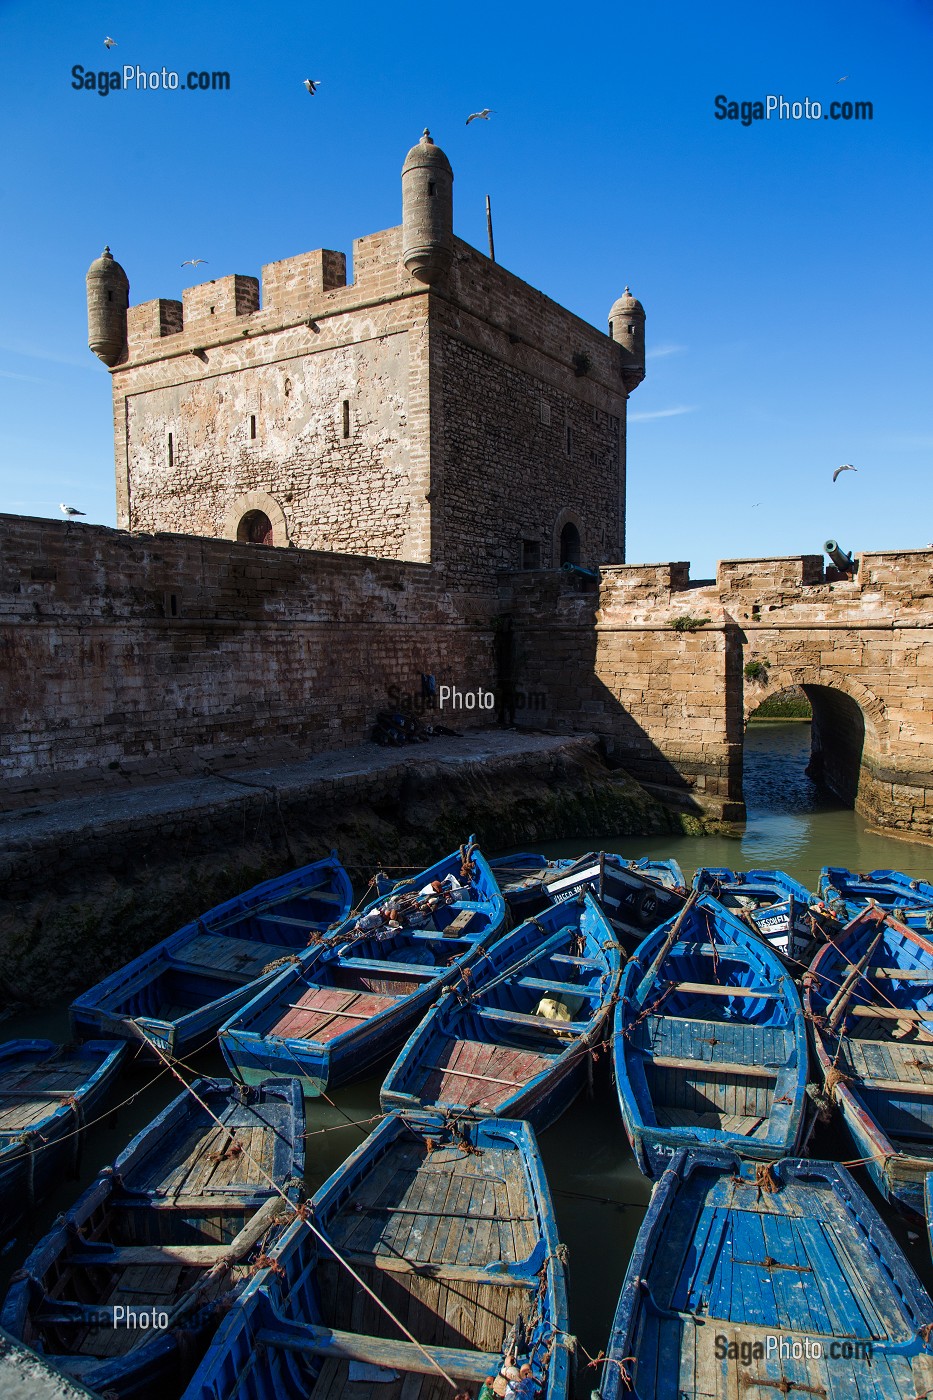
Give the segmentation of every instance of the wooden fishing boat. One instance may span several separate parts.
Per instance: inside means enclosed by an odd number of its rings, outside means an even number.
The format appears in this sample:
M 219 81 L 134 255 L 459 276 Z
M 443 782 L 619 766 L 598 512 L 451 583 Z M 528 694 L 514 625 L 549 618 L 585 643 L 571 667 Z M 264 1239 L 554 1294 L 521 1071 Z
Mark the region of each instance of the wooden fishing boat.
M 866 874 L 858 874 L 841 867 L 826 866 L 822 869 L 819 878 L 819 893 L 823 901 L 831 907 L 837 907 L 841 917 L 852 918 L 871 901 L 890 911 L 901 921 L 915 927 L 933 928 L 933 884 L 917 879 L 896 870 L 879 869 Z
M 182 1055 L 211 1039 L 221 1023 L 277 973 L 283 961 L 309 957 L 308 940 L 345 919 L 352 904 L 352 886 L 335 854 L 327 858 L 261 884 L 200 916 L 77 998 L 70 1007 L 72 1031 L 78 1039 L 95 1032 L 137 1040 L 139 1027 L 164 1053 Z
M 816 912 L 817 896 L 785 872 L 778 870 L 737 871 L 723 867 L 701 867 L 695 874 L 693 888 L 713 896 L 736 917 L 744 920 L 781 953 L 793 961 L 808 963 L 823 939 L 823 916 Z
M 56 1223 L 15 1276 L 0 1314 L 0 1326 L 95 1391 L 133 1400 L 159 1400 L 182 1389 L 235 1291 L 252 1275 L 251 1264 L 296 1214 L 278 1192 L 299 1203 L 304 1164 L 304 1115 L 300 1089 L 295 1081 L 271 1081 L 253 1090 L 222 1081 L 199 1079 L 153 1120 Z
M 806 1026 L 796 986 L 772 948 L 709 896 L 694 894 L 682 914 L 647 938 L 623 970 L 614 1022 L 613 1063 L 623 1122 L 639 1167 L 647 1176 L 658 1177 L 679 1147 L 725 1147 L 761 1161 L 774 1160 L 795 1150 L 802 1135 L 807 1074 Z
M 183 1400 L 325 1400 L 342 1395 L 358 1400 L 449 1400 L 453 1390 L 465 1387 L 474 1395 L 485 1376 L 497 1373 L 508 1350 L 531 1366 L 541 1400 L 567 1400 L 570 1384 L 568 1320 L 565 1273 L 551 1202 L 532 1130 L 525 1123 L 494 1119 L 458 1124 L 433 1116 L 391 1114 L 312 1198 L 313 1224 L 408 1331 L 409 1337 L 299 1220 L 271 1253 L 272 1267 L 257 1276 L 238 1299 L 186 1392 Z
M 555 903 L 571 898 L 588 888 L 595 894 L 617 936 L 629 946 L 641 941 L 646 934 L 677 913 L 684 905 L 687 894 L 683 873 L 675 860 L 653 861 L 646 858 L 630 861 L 612 853 L 598 852 L 583 856 L 547 883 L 548 897 Z
M 46 1040 L 15 1040 L 0 1044 L 0 1240 L 9 1234 L 24 1215 L 60 1181 L 64 1173 L 77 1170 L 86 1125 L 109 1095 L 123 1062 L 128 1047 L 118 1041 L 90 1041 L 79 1047 L 65 1046 Z
M 271 1074 L 297 1075 L 308 1098 L 363 1074 L 369 1066 L 399 1047 L 445 985 L 454 980 L 500 937 L 506 925 L 506 907 L 493 874 L 473 842 L 418 875 L 396 885 L 390 895 L 379 897 L 320 944 L 314 960 L 287 969 L 221 1028 L 220 1045 L 227 1063 L 245 1082 L 256 1083 Z
M 818 1396 L 825 1400 L 896 1400 L 928 1394 L 933 1384 L 933 1360 L 930 1351 L 933 1303 L 878 1213 L 846 1170 L 834 1162 L 787 1159 L 766 1169 L 727 1153 L 679 1152 L 654 1191 L 625 1275 L 598 1390 L 598 1400 L 730 1400 L 742 1396 Z
M 561 873 L 575 862 L 569 858 L 551 860 L 538 853 L 518 853 L 508 856 L 500 857 L 489 862 L 504 897 L 510 909 L 527 914 L 533 905 L 545 903 L 547 898 L 546 887 L 548 881 L 558 878 Z
M 506 935 L 465 979 L 445 993 L 412 1034 L 386 1078 L 380 1096 L 383 1110 L 427 1108 L 526 1119 L 539 1131 L 553 1123 L 575 1098 L 592 1070 L 592 1050 L 601 1041 L 620 977 L 622 954 L 612 930 L 590 891 L 580 897 L 553 906 Z
M 838 1106 L 856 1145 L 855 1157 L 866 1159 L 865 1165 L 882 1194 L 921 1215 L 924 1210 L 924 1180 L 933 1165 L 933 941 L 900 923 L 877 905 L 865 908 L 816 957 L 807 978 L 805 1005 L 813 1023 L 816 1052 L 829 1097 Z

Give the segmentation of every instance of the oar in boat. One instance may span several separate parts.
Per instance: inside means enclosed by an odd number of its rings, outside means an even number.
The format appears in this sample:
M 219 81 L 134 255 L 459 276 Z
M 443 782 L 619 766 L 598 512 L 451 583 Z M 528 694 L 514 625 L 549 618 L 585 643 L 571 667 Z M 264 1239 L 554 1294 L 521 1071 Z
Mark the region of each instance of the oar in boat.
M 635 996 L 636 1000 L 642 999 L 655 979 L 660 968 L 671 949 L 677 941 L 681 927 L 686 916 L 698 899 L 700 894 L 699 890 L 692 890 L 686 902 L 674 921 L 670 930 L 649 969 L 639 984 Z
M 215 1263 L 180 1297 L 169 1311 L 166 1327 L 174 1327 L 179 1319 L 195 1305 L 202 1294 L 230 1269 L 242 1261 L 266 1233 L 277 1224 L 284 1208 L 295 1214 L 295 1207 L 281 1196 L 277 1194 L 270 1197 L 233 1239 Z M 143 1333 L 130 1350 L 147 1339 Z
M 869 947 L 856 964 L 852 964 L 852 969 L 827 1007 L 827 1030 L 834 1031 L 841 1020 L 855 988 L 884 934 L 883 924 Z

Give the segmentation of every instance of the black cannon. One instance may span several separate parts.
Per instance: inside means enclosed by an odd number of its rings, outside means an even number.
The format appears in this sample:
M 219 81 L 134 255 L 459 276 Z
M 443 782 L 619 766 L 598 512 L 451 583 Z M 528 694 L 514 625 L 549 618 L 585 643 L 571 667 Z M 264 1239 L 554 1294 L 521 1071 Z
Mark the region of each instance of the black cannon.
M 853 574 L 857 571 L 858 564 L 851 555 L 844 552 L 835 540 L 829 539 L 824 542 L 824 550 L 840 573 Z

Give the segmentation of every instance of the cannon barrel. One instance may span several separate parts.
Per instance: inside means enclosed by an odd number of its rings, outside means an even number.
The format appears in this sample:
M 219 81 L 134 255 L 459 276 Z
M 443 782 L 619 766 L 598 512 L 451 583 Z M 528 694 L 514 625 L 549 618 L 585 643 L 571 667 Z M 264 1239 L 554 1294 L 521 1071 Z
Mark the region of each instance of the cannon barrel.
M 840 547 L 837 541 L 833 539 L 827 539 L 824 544 L 824 550 L 833 563 L 840 572 L 853 573 L 857 570 L 857 563 L 852 559 L 851 554 L 846 554 Z

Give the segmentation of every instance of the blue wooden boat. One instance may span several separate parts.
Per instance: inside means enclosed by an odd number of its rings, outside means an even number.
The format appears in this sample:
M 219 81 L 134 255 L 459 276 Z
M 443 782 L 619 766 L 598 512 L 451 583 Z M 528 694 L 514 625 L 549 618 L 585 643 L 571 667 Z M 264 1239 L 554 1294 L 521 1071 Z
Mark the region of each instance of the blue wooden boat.
M 921 1215 L 924 1211 L 924 1180 L 933 1166 L 933 941 L 902 924 L 877 905 L 865 908 L 815 958 L 807 981 L 806 1006 L 813 1023 L 816 1052 L 830 1100 L 836 1103 L 855 1143 L 857 1157 L 866 1159 L 866 1167 L 882 1194 Z
M 748 922 L 764 938 L 792 961 L 809 963 L 817 946 L 823 941 L 824 916 L 816 912 L 817 896 L 788 874 L 779 870 L 760 870 L 738 871 L 723 867 L 700 867 L 694 877 L 693 888 L 712 895 L 735 916 Z
M 582 856 L 546 884 L 551 902 L 561 902 L 589 889 L 595 894 L 617 936 L 630 946 L 640 941 L 647 933 L 677 913 L 685 904 L 687 893 L 683 873 L 675 860 L 653 861 L 646 858 L 629 861 L 614 853 L 596 852 Z
M 566 1281 L 551 1203 L 533 1132 L 526 1123 L 504 1120 L 452 1123 L 440 1117 L 391 1114 L 312 1198 L 313 1224 L 414 1336 L 409 1339 L 299 1220 L 270 1254 L 275 1267 L 258 1274 L 234 1305 L 182 1400 L 319 1400 L 343 1395 L 358 1400 L 449 1400 L 453 1389 L 476 1391 L 485 1376 L 497 1373 L 510 1346 L 531 1366 L 541 1400 L 567 1400 L 570 1389 Z
M 795 984 L 772 948 L 707 895 L 696 896 L 680 917 L 649 936 L 623 970 L 615 1016 L 613 1051 L 616 1085 L 625 1128 L 639 1167 L 647 1176 L 658 1177 L 680 1147 L 724 1147 L 761 1161 L 774 1160 L 796 1149 L 802 1134 L 807 1075 L 806 1025 Z
M 128 1400 L 157 1400 L 181 1390 L 234 1294 L 253 1273 L 251 1264 L 295 1216 L 304 1168 L 304 1112 L 296 1081 L 269 1081 L 258 1089 L 246 1089 L 226 1081 L 199 1079 L 191 1086 L 210 1113 L 186 1090 L 149 1124 L 57 1222 L 16 1273 L 0 1314 L 0 1326 L 93 1390 Z M 293 1205 L 272 1188 L 268 1175 Z
M 227 1063 L 245 1082 L 256 1083 L 271 1074 L 295 1074 L 309 1097 L 364 1074 L 371 1065 L 399 1047 L 445 985 L 460 977 L 501 935 L 506 925 L 506 907 L 494 876 L 474 842 L 368 904 L 360 916 L 347 920 L 332 936 L 320 942 L 315 959 L 285 971 L 220 1029 L 220 1045 Z
M 382 1085 L 382 1108 L 453 1110 L 528 1120 L 539 1131 L 553 1123 L 578 1094 L 592 1069 L 591 1051 L 602 1040 L 621 972 L 622 953 L 610 927 L 590 891 L 580 897 L 551 907 L 506 935 L 464 980 L 445 993 L 412 1034 Z
M 504 897 L 510 909 L 527 914 L 531 906 L 547 899 L 547 885 L 575 862 L 572 858 L 549 859 L 538 853 L 519 853 L 494 859 L 489 862 Z
M 879 869 L 866 874 L 858 874 L 841 867 L 826 866 L 822 869 L 819 878 L 819 893 L 824 902 L 831 908 L 835 907 L 842 918 L 852 918 L 871 901 L 895 914 L 899 921 L 914 927 L 933 928 L 933 884 L 917 879 L 896 870 Z
M 740 1397 L 814 1396 L 826 1400 L 898 1400 L 927 1394 L 933 1384 L 933 1360 L 930 1351 L 933 1303 L 874 1207 L 846 1170 L 834 1162 L 788 1159 L 763 1169 L 729 1153 L 679 1152 L 654 1190 L 627 1269 L 597 1390 L 598 1400 L 736 1400 Z
M 0 1239 L 9 1234 L 25 1214 L 57 1184 L 65 1173 L 77 1170 L 86 1125 L 109 1095 L 123 1062 L 128 1047 L 118 1041 L 90 1041 L 79 1047 L 65 1046 L 46 1040 L 15 1040 L 0 1044 Z
M 278 973 L 281 963 L 310 956 L 308 942 L 347 917 L 352 901 L 352 886 L 335 854 L 327 858 L 270 880 L 220 905 L 185 926 L 77 998 L 70 1007 L 72 1033 L 79 1039 L 95 1032 L 138 1040 L 140 1030 L 166 1054 L 182 1055 L 211 1039 L 221 1023 Z

